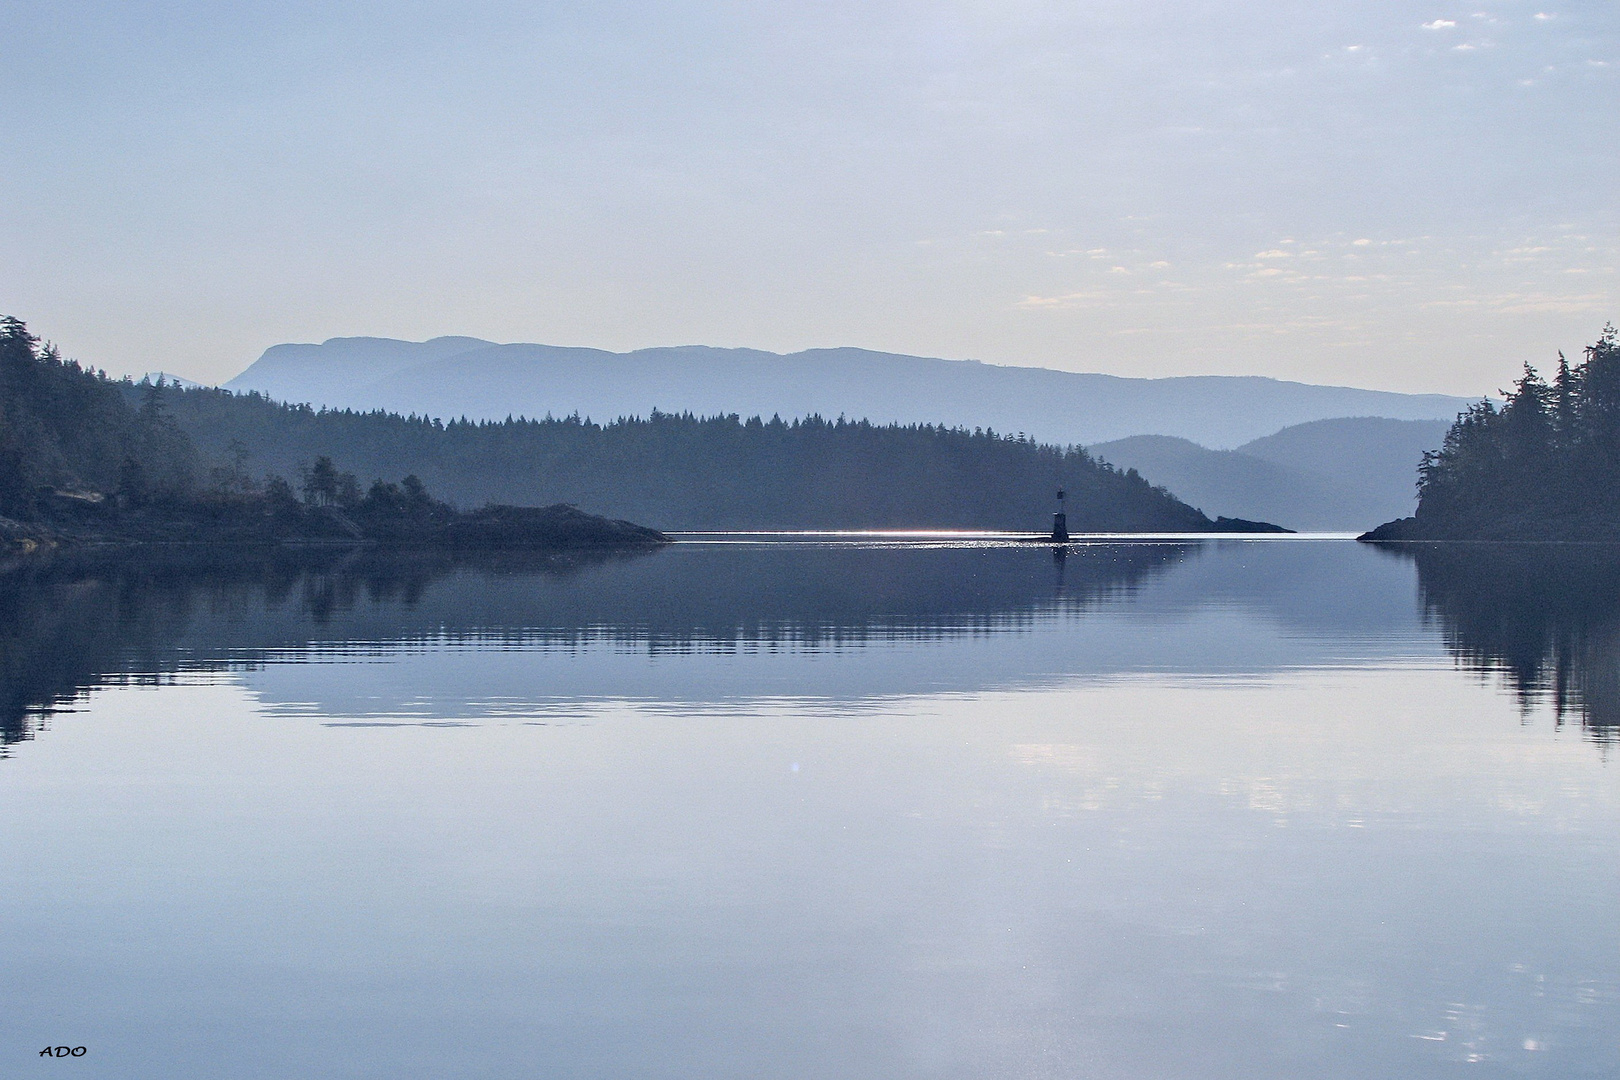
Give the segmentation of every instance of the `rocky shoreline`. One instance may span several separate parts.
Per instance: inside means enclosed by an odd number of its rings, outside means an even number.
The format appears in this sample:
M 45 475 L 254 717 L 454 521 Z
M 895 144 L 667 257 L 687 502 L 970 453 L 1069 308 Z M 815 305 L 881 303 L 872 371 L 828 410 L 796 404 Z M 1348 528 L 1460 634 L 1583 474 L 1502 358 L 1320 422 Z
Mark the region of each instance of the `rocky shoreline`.
M 416 518 L 369 520 L 334 507 L 298 507 L 293 512 L 269 513 L 256 503 L 236 501 L 187 501 L 124 512 L 103 501 L 77 500 L 81 505 L 63 508 L 40 522 L 0 518 L 0 550 L 18 554 L 65 548 L 150 546 L 325 546 L 394 549 L 499 549 L 553 551 L 645 549 L 671 543 L 666 534 L 634 523 L 591 514 L 565 503 L 544 507 L 489 506 L 470 512 L 447 511 Z

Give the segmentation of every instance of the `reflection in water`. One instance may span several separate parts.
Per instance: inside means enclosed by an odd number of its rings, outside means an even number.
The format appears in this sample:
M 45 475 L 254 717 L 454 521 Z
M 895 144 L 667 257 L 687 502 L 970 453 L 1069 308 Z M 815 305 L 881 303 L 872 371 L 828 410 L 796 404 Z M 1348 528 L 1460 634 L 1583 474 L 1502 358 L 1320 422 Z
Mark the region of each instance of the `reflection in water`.
M 1403 549 L 1416 561 L 1426 611 L 1441 627 L 1449 652 L 1468 669 L 1482 673 L 1499 673 L 1506 677 L 1525 709 L 1542 702 L 1551 706 L 1560 722 L 1576 718 L 1596 739 L 1612 743 L 1620 733 L 1620 548 L 1606 545 L 1426 544 Z
M 664 653 L 753 644 L 825 648 L 873 640 L 926 640 L 1025 624 L 1045 614 L 1131 593 L 1148 575 L 1181 559 L 1189 548 L 1173 543 L 1081 546 L 1058 558 L 1042 545 L 837 545 L 770 544 L 625 555 L 385 555 L 373 552 L 289 551 L 213 554 L 176 551 L 22 560 L 0 572 L 0 745 L 29 738 L 37 720 L 70 705 L 95 685 L 160 682 L 176 673 L 257 665 L 272 655 L 337 643 L 409 643 L 429 640 L 540 644 L 610 640 Z
M 292 647 L 317 639 L 337 616 L 364 608 L 412 608 L 430 583 L 454 571 L 460 561 L 446 555 L 380 560 L 341 550 L 287 550 L 212 552 L 155 549 L 136 553 L 79 553 L 17 560 L 0 571 L 0 746 L 31 737 L 34 722 L 81 699 L 86 690 L 99 685 L 156 685 L 180 669 L 202 670 L 253 661 L 256 651 Z M 531 556 L 522 568 L 540 576 L 558 577 L 577 572 L 592 559 Z
M 1620 1075 L 1619 774 L 1580 730 L 1523 723 L 1512 690 L 1456 668 L 1517 666 L 1524 684 L 1556 687 L 1560 647 L 1570 695 L 1593 698 L 1590 648 L 1608 632 L 1612 578 L 1604 566 L 1478 565 L 1467 551 L 1423 554 L 1426 619 L 1414 561 L 1349 542 L 1283 540 L 1081 546 L 1056 563 L 1049 545 L 690 543 L 634 559 L 453 562 L 323 552 L 211 563 L 158 552 L 135 559 L 31 561 L 0 573 L 0 676 L 13 740 L 55 707 L 79 712 L 1 765 L 0 907 L 10 934 L 0 979 L 12 1054 L 73 1039 L 85 1080 L 229 1075 L 433 1078 L 452 1076 L 833 1077 L 1320 1077 L 1329 1080 Z

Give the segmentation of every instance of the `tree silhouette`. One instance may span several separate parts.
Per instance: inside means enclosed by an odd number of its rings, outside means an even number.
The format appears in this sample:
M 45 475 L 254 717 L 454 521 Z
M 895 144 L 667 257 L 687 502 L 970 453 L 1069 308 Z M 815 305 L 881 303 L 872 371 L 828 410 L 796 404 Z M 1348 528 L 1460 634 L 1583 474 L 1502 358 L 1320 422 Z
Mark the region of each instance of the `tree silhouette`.
M 1484 400 L 1457 417 L 1440 450 L 1426 455 L 1419 471 L 1419 508 L 1409 533 L 1412 538 L 1543 539 L 1620 539 L 1620 343 L 1615 328 L 1608 324 L 1597 341 L 1585 349 L 1582 363 L 1572 367 L 1560 353 L 1557 374 L 1550 385 L 1529 365 L 1499 409 Z

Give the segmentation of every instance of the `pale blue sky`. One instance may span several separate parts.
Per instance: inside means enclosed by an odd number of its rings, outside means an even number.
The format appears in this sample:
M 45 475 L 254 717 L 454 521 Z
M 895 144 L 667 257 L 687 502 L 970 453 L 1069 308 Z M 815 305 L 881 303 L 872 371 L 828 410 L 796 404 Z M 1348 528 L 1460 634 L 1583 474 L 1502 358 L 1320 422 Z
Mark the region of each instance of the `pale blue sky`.
M 1521 361 L 1577 349 L 1619 312 L 1620 6 L 1610 2 L 1474 5 L 1447 3 L 950 2 L 210 4 L 14 2 L 7 6 L 8 69 L 0 110 L 10 149 L 0 175 L 0 303 L 83 359 L 114 371 L 168 370 L 210 381 L 228 379 L 272 343 L 360 333 L 418 338 L 447 334 L 615 348 L 698 343 L 779 349 L 842 345 L 1125 374 L 1255 373 L 1383 388 L 1478 393 L 1504 386 Z

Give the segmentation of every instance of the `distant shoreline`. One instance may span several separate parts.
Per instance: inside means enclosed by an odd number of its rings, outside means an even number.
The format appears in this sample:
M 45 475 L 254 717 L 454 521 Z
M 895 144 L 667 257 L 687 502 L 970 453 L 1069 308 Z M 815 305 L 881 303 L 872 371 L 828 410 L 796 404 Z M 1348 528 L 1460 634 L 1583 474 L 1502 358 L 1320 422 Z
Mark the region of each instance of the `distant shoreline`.
M 564 503 L 546 507 L 489 506 L 476 511 L 440 513 L 429 519 L 358 523 L 333 507 L 303 507 L 296 517 L 275 517 L 250 501 L 225 504 L 186 502 L 126 515 L 95 502 L 77 509 L 76 520 L 51 519 L 26 523 L 0 517 L 0 547 L 18 554 L 57 549 L 193 548 L 222 549 L 359 549 L 406 552 L 505 551 L 605 551 L 654 548 L 671 543 L 667 534 L 634 523 L 590 514 Z

